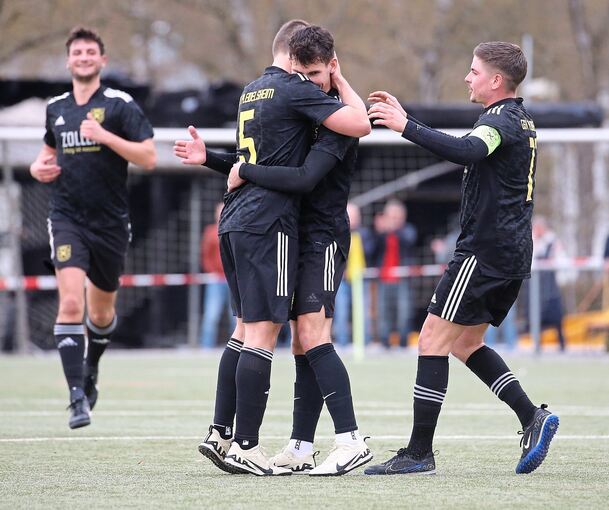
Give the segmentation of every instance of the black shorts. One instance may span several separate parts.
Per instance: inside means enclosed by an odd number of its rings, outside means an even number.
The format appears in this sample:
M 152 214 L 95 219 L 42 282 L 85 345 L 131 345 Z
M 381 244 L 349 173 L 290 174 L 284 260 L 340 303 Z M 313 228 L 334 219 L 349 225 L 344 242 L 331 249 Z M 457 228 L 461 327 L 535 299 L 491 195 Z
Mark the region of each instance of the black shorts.
M 277 226 L 264 234 L 256 234 L 245 232 L 230 232 L 220 235 L 220 250 L 224 270 L 231 293 L 233 313 L 247 322 L 271 321 L 277 323 L 284 323 L 288 321 L 290 307 L 296 281 L 298 246 L 297 240 L 287 235 Z
M 90 281 L 101 290 L 108 292 L 115 292 L 120 286 L 119 279 L 123 271 L 130 238 L 130 226 L 128 220 L 115 226 L 97 230 L 88 229 L 64 216 L 56 216 L 47 220 L 51 252 L 51 259 L 55 269 L 61 269 L 67 267 L 77 267 L 84 270 Z
M 474 255 L 467 256 L 457 255 L 448 265 L 432 297 L 428 312 L 457 324 L 466 325 L 476 325 L 488 323 L 498 327 L 502 322 L 518 296 L 522 281 L 489 277 L 482 274 Z
M 325 317 L 330 318 L 334 317 L 335 298 L 346 267 L 346 256 L 338 246 L 336 241 L 328 244 L 308 243 L 301 245 L 300 250 L 296 288 L 290 318 L 294 320 L 299 316 L 305 314 L 319 312 L 323 306 L 325 310 Z

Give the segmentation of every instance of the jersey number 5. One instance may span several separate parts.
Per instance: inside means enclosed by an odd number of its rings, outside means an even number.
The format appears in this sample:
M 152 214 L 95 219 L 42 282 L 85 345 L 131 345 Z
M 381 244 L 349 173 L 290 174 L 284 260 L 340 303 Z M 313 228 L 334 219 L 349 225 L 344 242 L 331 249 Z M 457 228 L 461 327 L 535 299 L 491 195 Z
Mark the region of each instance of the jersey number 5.
M 526 201 L 531 201 L 533 197 L 534 178 L 535 164 L 537 144 L 537 138 L 529 137 L 531 152 L 530 168 L 529 169 L 528 177 L 527 196 Z
M 255 109 L 251 109 L 249 110 L 241 111 L 239 114 L 239 150 L 242 151 L 247 149 L 249 153 L 249 157 L 246 161 L 246 158 L 243 154 L 239 156 L 240 161 L 249 162 L 247 163 L 255 164 L 257 160 L 257 155 L 253 137 L 245 137 L 244 130 L 246 121 L 254 119 Z

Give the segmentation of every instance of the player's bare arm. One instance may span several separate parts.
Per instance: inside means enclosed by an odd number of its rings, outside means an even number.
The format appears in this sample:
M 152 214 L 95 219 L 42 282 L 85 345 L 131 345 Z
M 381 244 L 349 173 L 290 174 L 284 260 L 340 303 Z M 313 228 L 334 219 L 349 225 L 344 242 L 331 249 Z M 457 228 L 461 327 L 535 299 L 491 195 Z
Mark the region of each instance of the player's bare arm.
M 33 177 L 40 182 L 45 183 L 51 182 L 58 178 L 61 173 L 61 168 L 57 165 L 56 158 L 56 150 L 48 145 L 44 144 L 35 161 L 30 165 L 30 172 Z
M 323 123 L 323 125 L 335 132 L 348 136 L 357 137 L 362 137 L 368 135 L 371 131 L 371 127 L 366 112 L 366 107 L 363 101 L 350 85 L 341 72 L 339 64 L 337 60 L 336 70 L 332 73 L 332 86 L 338 91 L 342 101 L 346 106 L 337 111 L 328 117 Z
M 147 170 L 152 170 L 156 163 L 156 150 L 152 139 L 147 139 L 140 142 L 132 141 L 127 140 L 105 129 L 99 122 L 95 120 L 89 111 L 86 119 L 81 122 L 80 129 L 81 136 L 107 146 L 126 160 Z

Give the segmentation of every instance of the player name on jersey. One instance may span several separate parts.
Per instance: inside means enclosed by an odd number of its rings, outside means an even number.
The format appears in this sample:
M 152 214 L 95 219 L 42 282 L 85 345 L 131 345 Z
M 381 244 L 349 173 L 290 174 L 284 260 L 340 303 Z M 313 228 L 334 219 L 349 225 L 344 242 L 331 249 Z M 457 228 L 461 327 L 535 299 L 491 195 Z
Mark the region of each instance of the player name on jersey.
M 240 100 L 240 104 L 266 99 L 272 99 L 274 94 L 275 90 L 274 88 L 266 88 L 258 90 L 249 92 L 242 94 Z

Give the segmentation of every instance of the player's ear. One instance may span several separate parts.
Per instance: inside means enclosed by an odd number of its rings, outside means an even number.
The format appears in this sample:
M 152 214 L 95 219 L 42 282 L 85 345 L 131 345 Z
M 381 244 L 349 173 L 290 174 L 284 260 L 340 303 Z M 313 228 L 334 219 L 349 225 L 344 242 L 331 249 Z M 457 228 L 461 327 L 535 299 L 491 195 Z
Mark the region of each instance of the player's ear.
M 330 68 L 330 73 L 334 73 L 337 67 L 337 63 L 338 63 L 336 55 L 330 60 L 329 64 Z
M 501 87 L 503 83 L 503 77 L 500 73 L 496 73 L 493 77 L 491 84 L 492 89 L 495 90 Z

